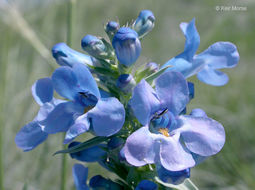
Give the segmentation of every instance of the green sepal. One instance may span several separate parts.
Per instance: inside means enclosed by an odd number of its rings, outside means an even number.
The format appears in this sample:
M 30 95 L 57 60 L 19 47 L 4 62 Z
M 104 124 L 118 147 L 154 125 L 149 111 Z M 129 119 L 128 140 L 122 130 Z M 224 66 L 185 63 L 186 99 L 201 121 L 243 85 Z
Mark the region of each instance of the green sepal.
M 169 68 L 173 66 L 166 66 L 166 67 L 159 70 L 159 71 L 152 74 L 145 78 L 145 79 L 148 83 L 152 83 L 154 79 L 155 79 L 159 76 Z
M 117 70 L 118 69 L 112 68 L 114 67 L 110 68 L 98 67 L 92 66 L 88 66 L 96 72 L 96 73 L 109 76 L 116 78 L 118 78 L 119 74 Z

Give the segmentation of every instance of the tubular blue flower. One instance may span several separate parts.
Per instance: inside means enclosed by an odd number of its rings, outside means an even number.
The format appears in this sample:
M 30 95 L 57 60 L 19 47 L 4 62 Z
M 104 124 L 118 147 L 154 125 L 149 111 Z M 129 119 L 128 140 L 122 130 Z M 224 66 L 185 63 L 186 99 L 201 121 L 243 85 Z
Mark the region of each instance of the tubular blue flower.
M 15 141 L 16 145 L 24 151 L 29 151 L 33 149 L 46 140 L 48 136 L 48 132 L 45 132 L 45 127 L 43 123 L 47 118 L 52 111 L 60 104 L 66 101 L 61 100 L 53 98 L 53 87 L 52 82 L 50 78 L 44 78 L 37 80 L 33 85 L 31 89 L 34 99 L 40 107 L 40 109 L 37 115 L 32 122 L 29 123 L 22 127 L 15 137 Z
M 72 169 L 72 173 L 74 181 L 75 187 L 76 185 L 76 190 L 89 190 L 89 187 L 87 185 L 88 169 L 88 168 L 85 167 L 81 164 L 74 164 L 73 168 Z
M 225 134 L 224 129 L 220 123 L 208 117 L 202 117 L 198 114 L 192 115 L 178 115 L 186 106 L 189 100 L 189 92 L 187 83 L 185 79 L 180 73 L 168 71 L 159 76 L 155 82 L 155 90 L 143 79 L 134 89 L 132 97 L 130 101 L 130 105 L 134 113 L 138 120 L 143 126 L 128 137 L 124 148 L 124 152 L 127 162 L 135 166 L 141 166 L 153 163 L 159 164 L 169 171 L 178 171 L 193 167 L 198 163 L 194 154 L 206 157 L 213 155 L 220 151 L 224 144 L 225 140 Z
M 157 190 L 157 184 L 154 183 L 154 182 L 147 180 L 142 180 L 137 186 L 135 189 L 136 190 Z
M 67 104 L 70 104 L 67 110 L 70 114 L 66 114 L 64 118 L 61 119 L 64 121 L 53 122 L 53 117 L 58 118 L 57 112 L 50 117 L 50 119 L 45 127 L 45 131 L 50 133 L 54 133 L 60 131 L 67 131 L 66 136 L 64 143 L 68 143 L 70 142 L 79 135 L 90 130 L 93 133 L 98 136 L 110 136 L 116 133 L 121 129 L 125 119 L 125 111 L 123 106 L 117 99 L 113 97 L 105 98 L 101 98 L 99 90 L 95 81 L 93 77 L 85 65 L 81 64 L 75 64 L 72 68 L 68 67 L 61 67 L 55 70 L 52 75 L 52 79 L 54 88 L 58 94 L 67 99 L 72 100 Z
M 55 59 L 58 64 L 62 66 L 67 66 L 72 67 L 74 64 L 79 63 L 80 63 L 91 66 L 98 66 L 100 65 L 98 61 L 94 58 L 90 56 L 86 55 L 72 49 L 64 43 L 62 42 L 63 43 L 59 43 L 53 46 L 52 51 L 52 55 Z
M 136 83 L 136 82 L 131 74 L 123 74 L 119 76 L 116 83 L 116 86 L 120 89 L 125 93 L 131 93 L 133 88 L 135 87 Z
M 197 55 L 195 55 L 196 52 L 200 43 L 200 38 L 195 26 L 195 19 L 194 19 L 188 23 L 181 23 L 180 27 L 186 38 L 185 47 L 183 52 L 170 60 L 162 66 L 163 68 L 169 65 L 174 66 L 166 70 L 178 71 L 182 73 L 186 78 L 190 77 L 196 74 L 198 79 L 203 82 L 210 85 L 219 86 L 225 85 L 228 81 L 228 76 L 224 73 L 218 70 L 220 69 L 229 68 L 233 68 L 238 64 L 239 58 L 239 54 L 235 45 L 229 42 L 217 42 L 212 45 L 207 49 L 201 53 Z
M 142 37 L 152 30 L 154 26 L 155 18 L 153 13 L 149 10 L 142 10 L 139 14 L 138 18 L 137 18 L 133 24 L 133 29 L 138 33 L 139 37 Z
M 101 160 L 104 155 L 105 157 L 106 153 L 102 148 L 107 146 L 103 144 L 99 144 L 101 145 L 96 145 L 91 147 L 78 152 L 72 153 L 70 153 L 71 158 L 84 162 L 97 162 Z M 71 143 L 70 143 L 68 147 L 69 148 L 80 144 L 80 142 L 75 141 Z
M 157 165 L 157 172 L 160 179 L 161 180 L 166 183 L 170 183 L 176 185 L 181 184 L 186 179 L 190 177 L 190 170 L 189 168 L 184 170 L 178 171 L 173 171 L 175 172 L 167 170 L 163 167 L 159 165 Z
M 112 44 L 115 50 L 116 55 L 121 64 L 122 64 L 128 67 L 132 65 L 138 58 L 140 56 L 141 50 L 141 46 L 140 42 L 138 38 L 138 34 L 133 30 L 131 28 L 125 27 L 121 27 L 114 36 L 113 41 L 112 39 Z
M 101 175 L 97 175 L 93 177 L 90 180 L 89 185 L 91 189 L 92 187 L 92 190 L 98 190 L 102 189 L 107 190 L 120 190 L 124 188 L 120 185 L 108 179 L 103 178 Z

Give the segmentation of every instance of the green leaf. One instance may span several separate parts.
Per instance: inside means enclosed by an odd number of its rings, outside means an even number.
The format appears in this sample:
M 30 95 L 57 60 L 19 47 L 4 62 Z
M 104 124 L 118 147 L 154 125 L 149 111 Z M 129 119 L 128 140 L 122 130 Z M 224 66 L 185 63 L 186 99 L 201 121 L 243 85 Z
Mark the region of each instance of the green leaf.
M 149 83 L 150 83 L 165 71 L 169 68 L 173 66 L 166 66 L 166 67 L 161 69 L 157 72 L 152 74 L 145 78 L 145 80 Z
M 67 149 L 61 150 L 54 153 L 53 156 L 57 154 L 64 153 L 73 153 L 81 151 L 85 149 L 93 146 L 105 141 L 109 138 L 111 137 L 95 137 L 91 139 L 80 144 Z
M 168 187 L 174 190 L 199 190 L 198 187 L 196 187 L 194 183 L 189 179 L 186 179 L 183 183 L 179 185 L 175 185 L 168 183 L 166 183 L 162 181 L 157 177 L 155 177 L 155 180 L 160 184 L 166 187 Z

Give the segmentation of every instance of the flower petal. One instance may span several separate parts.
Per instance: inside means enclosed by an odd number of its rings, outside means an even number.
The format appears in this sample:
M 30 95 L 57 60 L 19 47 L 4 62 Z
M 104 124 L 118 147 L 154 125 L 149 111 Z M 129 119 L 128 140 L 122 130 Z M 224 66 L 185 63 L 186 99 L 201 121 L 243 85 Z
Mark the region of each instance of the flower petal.
M 59 132 L 66 132 L 73 124 L 76 118 L 83 113 L 84 107 L 83 107 L 80 105 L 73 102 L 64 102 L 66 103 L 61 103 L 56 106 L 49 114 L 45 121 L 42 122 L 43 125 L 45 125 L 45 132 L 51 134 Z
M 52 54 L 53 56 L 56 60 L 59 65 L 63 66 L 67 66 L 71 67 L 76 63 L 82 63 L 86 65 L 95 66 L 95 64 L 93 58 L 87 55 L 81 53 L 72 49 L 64 43 L 62 42 L 63 43 L 59 43 L 53 46 L 52 50 Z
M 99 90 L 95 81 L 92 75 L 86 67 L 85 65 L 77 63 L 72 68 L 65 66 L 59 68 L 55 70 L 52 76 L 52 79 L 55 90 L 62 96 L 70 100 L 75 100 L 80 98 L 80 93 L 88 93 L 100 98 L 100 95 Z
M 235 45 L 229 42 L 216 42 L 207 49 L 201 53 L 194 57 L 194 62 L 202 62 L 206 65 L 207 65 L 211 66 L 209 67 L 215 69 L 230 68 L 234 67 L 238 64 L 239 58 L 239 54 Z
M 177 72 L 167 71 L 161 75 L 157 78 L 155 83 L 156 85 L 156 92 L 160 100 L 162 105 L 168 108 L 168 110 L 174 114 L 174 115 L 178 115 L 186 106 L 186 105 L 189 101 L 189 91 L 187 83 L 185 79 L 181 74 Z
M 33 84 L 33 85 L 31 89 L 32 93 L 33 96 L 35 100 L 38 104 L 42 106 L 44 103 L 49 102 L 53 99 L 53 86 L 52 82 L 50 78 L 43 78 L 38 80 Z
M 24 151 L 29 151 L 33 149 L 46 140 L 48 136 L 48 134 L 42 130 L 42 127 L 37 123 L 39 122 L 30 122 L 22 128 L 20 130 L 17 134 L 15 138 L 15 141 L 16 145 Z
M 88 114 L 88 118 L 91 119 L 91 123 L 93 127 L 93 130 L 97 136 L 110 136 L 118 132 L 122 127 L 124 123 L 125 119 L 125 110 L 123 105 L 121 104 L 117 98 L 112 97 L 110 98 L 104 98 L 100 99 L 94 108 L 87 113 Z
M 159 110 L 160 108 L 160 103 L 153 88 L 143 79 L 138 85 L 134 88 L 132 97 L 129 102 L 130 105 L 134 113 L 138 120 L 142 125 L 146 125 L 150 121 L 152 114 Z
M 88 172 L 88 168 L 85 167 L 81 164 L 74 164 L 73 168 L 72 169 L 72 174 L 74 179 L 74 183 L 76 187 L 77 190 L 89 190 L 89 187 L 87 185 L 86 180 L 87 182 Z
M 180 141 L 180 134 L 176 133 L 176 134 L 170 137 L 165 137 L 161 139 L 160 150 L 160 161 L 162 166 L 166 169 L 172 171 L 178 171 L 186 169 L 194 166 L 195 162 L 190 152 L 184 148 Z
M 84 162 L 93 162 L 100 161 L 102 156 L 106 155 L 106 153 L 103 149 L 102 151 L 102 147 L 104 147 L 107 145 L 96 145 L 78 152 L 72 153 L 70 153 L 70 156 L 74 159 Z M 79 144 L 81 143 L 79 142 L 74 141 L 67 147 L 70 148 Z
M 200 42 L 200 37 L 197 31 L 195 24 L 195 18 L 194 18 L 188 23 L 181 23 L 180 26 L 181 29 L 186 38 L 184 52 L 177 56 L 175 57 L 179 58 L 183 58 L 190 62 L 193 60 L 193 56 L 194 56 L 199 46 Z
M 133 133 L 127 138 L 126 143 L 123 149 L 125 157 L 128 163 L 135 166 L 142 166 L 147 164 L 154 163 L 157 152 L 158 143 L 154 140 L 153 134 L 151 134 L 147 126 L 146 126 L 139 129 Z
M 201 81 L 207 84 L 215 86 L 221 86 L 225 85 L 228 81 L 229 80 L 227 74 L 224 73 L 220 71 L 216 70 L 215 70 L 209 66 L 205 66 L 203 70 L 202 70 L 197 74 L 197 78 Z
M 79 116 L 75 121 L 75 123 L 70 127 L 66 133 L 65 140 L 64 139 L 64 144 L 68 144 L 69 143 L 78 136 L 83 133 L 89 130 L 90 126 L 90 123 L 87 117 L 87 114 L 86 114 Z
M 214 120 L 209 118 L 198 117 L 186 116 L 181 116 L 180 119 L 183 123 L 183 125 L 180 129 L 180 132 L 184 142 L 186 146 L 190 151 L 202 156 L 210 156 L 215 154 L 219 152 L 222 148 L 225 142 L 225 132 L 223 127 L 221 124 Z

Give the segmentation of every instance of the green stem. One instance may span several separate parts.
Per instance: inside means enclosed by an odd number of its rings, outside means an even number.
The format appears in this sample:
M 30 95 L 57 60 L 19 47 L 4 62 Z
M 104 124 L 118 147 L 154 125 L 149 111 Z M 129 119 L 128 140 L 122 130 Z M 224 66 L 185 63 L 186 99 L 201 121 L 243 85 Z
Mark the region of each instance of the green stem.
M 72 45 L 72 38 L 73 28 L 74 10 L 74 6 L 76 2 L 76 0 L 69 0 L 67 10 L 67 45 L 71 47 Z M 60 190 L 66 190 L 67 188 L 67 156 L 66 154 L 62 154 L 61 172 L 61 183 Z M 67 146 L 63 145 L 63 149 L 66 149 L 66 147 Z M 63 139 L 65 136 L 64 134 Z

